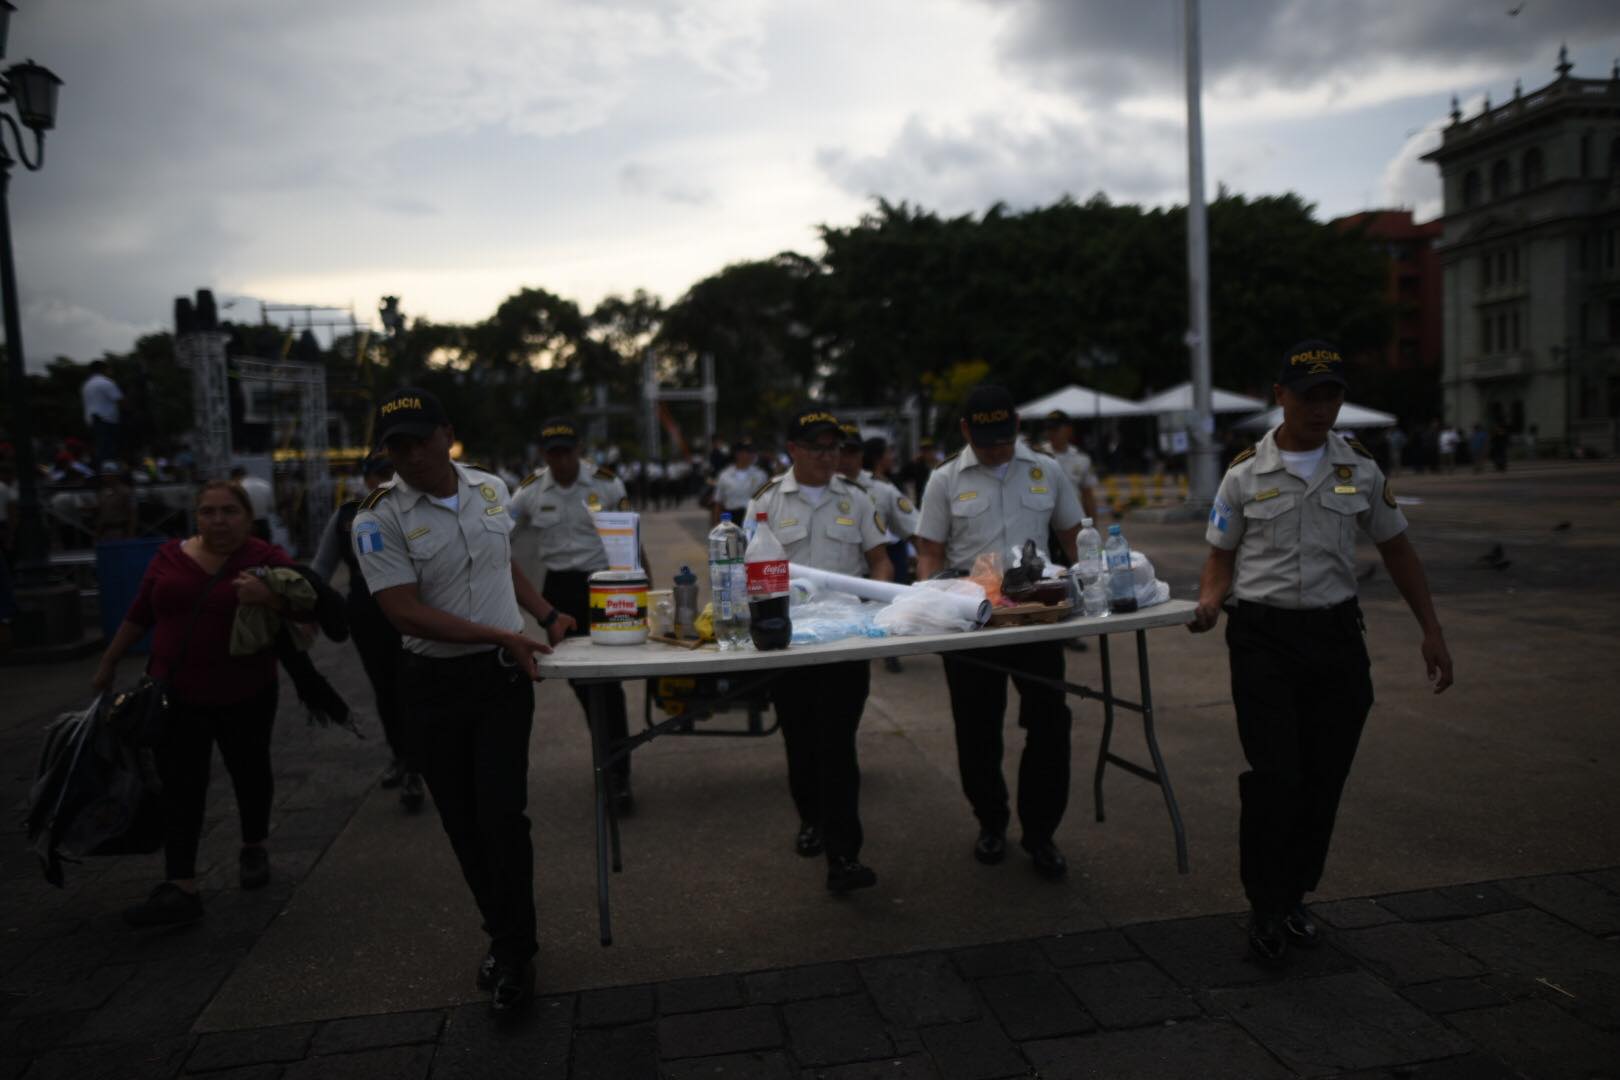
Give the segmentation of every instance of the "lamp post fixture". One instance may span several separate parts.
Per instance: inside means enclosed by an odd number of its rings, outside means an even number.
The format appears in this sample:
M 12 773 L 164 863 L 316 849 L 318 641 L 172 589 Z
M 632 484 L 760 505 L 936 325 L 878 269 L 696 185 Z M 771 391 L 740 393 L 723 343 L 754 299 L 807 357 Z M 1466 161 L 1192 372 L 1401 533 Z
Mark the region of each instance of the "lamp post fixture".
M 16 555 L 20 576 L 33 576 L 47 564 L 46 538 L 39 500 L 26 375 L 9 218 L 8 188 L 12 166 L 19 160 L 30 171 L 37 171 L 43 164 L 44 136 L 55 125 L 57 93 L 63 81 L 43 66 L 27 61 L 9 66 L 0 77 L 0 290 L 3 312 L 10 407 L 10 426 L 15 444 L 18 480 Z M 0 58 L 4 57 L 11 15 L 17 10 L 9 0 L 0 0 Z M 31 157 L 24 128 L 33 133 L 34 152 Z M 17 147 L 13 158 L 6 137 L 7 130 Z M 15 118 L 9 107 L 15 104 Z

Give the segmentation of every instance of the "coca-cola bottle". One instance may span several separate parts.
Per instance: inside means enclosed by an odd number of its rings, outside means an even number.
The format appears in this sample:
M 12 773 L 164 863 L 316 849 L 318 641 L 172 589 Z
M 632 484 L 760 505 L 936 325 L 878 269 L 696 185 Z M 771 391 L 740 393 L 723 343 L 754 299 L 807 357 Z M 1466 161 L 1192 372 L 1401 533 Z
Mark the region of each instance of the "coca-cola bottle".
M 788 564 L 785 551 L 767 523 L 767 513 L 758 512 L 755 531 L 745 550 L 745 563 L 749 609 L 749 633 L 756 649 L 763 650 L 786 648 L 791 641 L 792 631 L 789 609 L 790 584 Z

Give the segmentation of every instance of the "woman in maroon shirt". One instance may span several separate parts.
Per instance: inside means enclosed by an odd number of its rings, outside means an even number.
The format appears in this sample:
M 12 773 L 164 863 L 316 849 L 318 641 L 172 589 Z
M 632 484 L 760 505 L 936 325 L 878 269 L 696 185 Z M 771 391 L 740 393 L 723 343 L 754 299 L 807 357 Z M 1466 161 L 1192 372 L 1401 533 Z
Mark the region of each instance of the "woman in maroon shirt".
M 149 628 L 153 634 L 148 673 L 170 685 L 169 740 L 157 750 L 157 764 L 164 784 L 166 880 L 142 903 L 124 910 L 125 921 L 137 927 L 193 921 L 204 913 L 197 892 L 195 863 L 204 814 L 213 742 L 217 741 L 236 793 L 242 831 L 240 885 L 255 889 L 269 882 L 269 866 L 265 848 L 273 786 L 268 745 L 277 704 L 278 674 L 274 649 L 242 657 L 229 655 L 231 630 L 239 604 L 258 605 L 285 612 L 285 602 L 248 570 L 260 566 L 291 566 L 291 560 L 281 548 L 250 536 L 253 511 L 241 487 L 218 479 L 201 485 L 196 504 L 198 535 L 164 544 L 149 564 L 134 602 L 103 656 L 91 684 L 100 691 L 113 685 L 119 660 Z M 205 585 L 224 567 L 201 604 L 188 640 L 186 631 Z

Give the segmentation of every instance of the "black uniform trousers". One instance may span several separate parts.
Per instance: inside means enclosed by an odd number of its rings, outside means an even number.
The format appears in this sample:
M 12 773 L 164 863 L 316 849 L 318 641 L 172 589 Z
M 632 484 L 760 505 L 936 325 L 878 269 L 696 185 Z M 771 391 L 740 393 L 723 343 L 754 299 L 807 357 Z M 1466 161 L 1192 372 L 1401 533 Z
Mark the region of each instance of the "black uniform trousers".
M 1061 641 L 943 653 L 963 790 L 982 828 L 1005 834 L 1010 819 L 1009 794 L 1002 772 L 1003 718 L 1007 701 L 1007 674 L 962 663 L 957 656 L 978 658 L 1029 675 L 1058 680 L 1065 678 L 1065 660 Z M 1019 724 L 1026 732 L 1019 770 L 1017 807 L 1025 841 L 1032 843 L 1050 841 L 1066 809 L 1070 777 L 1070 735 L 1072 719 L 1064 691 L 1015 675 L 1010 676 L 1019 693 Z
M 1229 612 L 1226 639 L 1229 647 L 1232 690 L 1240 739 L 1250 769 L 1240 776 L 1240 873 L 1247 897 L 1255 911 L 1284 914 L 1317 887 L 1324 867 L 1339 802 L 1374 695 L 1359 606 L 1354 599 L 1328 609 L 1298 612 L 1240 600 Z
M 771 695 L 785 743 L 790 793 L 802 823 L 820 826 L 828 858 L 857 858 L 864 838 L 859 816 L 860 775 L 857 756 L 856 735 L 870 687 L 870 668 L 866 660 L 784 670 L 771 684 Z
M 421 772 L 403 720 L 400 702 L 399 671 L 403 650 L 401 635 L 381 611 L 374 598 L 367 591 L 351 591 L 346 604 L 350 631 L 375 698 L 378 713 L 390 751 L 408 773 Z
M 526 814 L 529 744 L 534 702 L 533 683 L 520 667 L 500 663 L 497 649 L 462 657 L 435 660 L 408 653 L 402 659 L 400 686 L 407 726 L 440 818 L 492 941 L 491 952 L 503 965 L 526 963 L 537 950 L 530 820 Z
M 569 636 L 588 636 L 590 623 L 589 572 L 547 570 L 541 594 L 548 602 L 574 619 L 576 626 Z M 622 682 L 603 686 L 603 699 L 607 710 L 606 733 L 609 740 L 621 740 L 628 737 L 627 708 Z M 589 718 L 589 688 L 582 683 L 570 680 L 569 686 Z M 612 765 L 612 776 L 626 782 L 630 774 L 630 755 L 627 754 Z

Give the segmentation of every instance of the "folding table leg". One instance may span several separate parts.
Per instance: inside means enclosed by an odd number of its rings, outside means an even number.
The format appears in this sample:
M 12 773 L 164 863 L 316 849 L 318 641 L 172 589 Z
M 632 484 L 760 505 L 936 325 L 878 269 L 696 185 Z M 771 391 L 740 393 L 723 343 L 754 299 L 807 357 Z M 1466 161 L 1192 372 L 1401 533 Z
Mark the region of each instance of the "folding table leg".
M 1188 853 L 1184 826 L 1178 805 L 1156 737 L 1153 716 L 1149 667 L 1145 631 L 1137 630 L 1136 637 L 1144 734 L 1160 788 L 1171 820 L 1176 847 L 1178 872 L 1186 875 L 1189 871 Z
M 599 685 L 593 683 L 588 685 L 587 700 L 587 719 L 591 736 L 595 790 L 595 811 L 597 854 L 597 874 L 600 942 L 604 946 L 610 945 L 612 941 L 609 901 L 609 802 L 606 769 L 607 748 L 604 727 L 606 714 Z M 616 822 L 613 829 L 616 849 Z
M 1105 821 L 1103 785 L 1109 753 L 1114 720 L 1114 700 L 1112 692 L 1111 666 L 1108 635 L 1098 636 L 1102 686 L 1102 699 L 1104 715 L 1104 723 L 1094 777 L 1095 818 L 1099 823 Z

